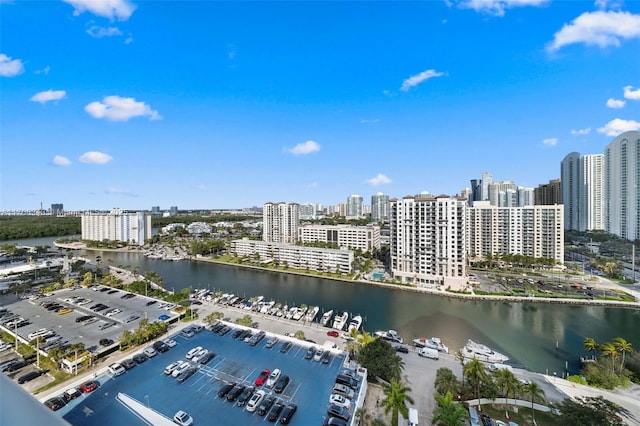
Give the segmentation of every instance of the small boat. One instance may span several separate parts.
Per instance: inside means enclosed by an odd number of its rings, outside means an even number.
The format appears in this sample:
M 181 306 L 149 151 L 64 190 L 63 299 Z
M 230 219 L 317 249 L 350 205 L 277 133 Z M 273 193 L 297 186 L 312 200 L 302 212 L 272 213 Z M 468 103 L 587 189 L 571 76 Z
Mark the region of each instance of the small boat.
M 305 306 L 305 307 L 298 308 L 296 312 L 294 314 L 292 318 L 297 321 L 299 321 L 306 313 L 308 309 L 309 308 Z
M 376 331 L 374 334 L 379 337 L 380 337 L 385 340 L 401 344 L 403 344 L 403 339 L 402 337 L 398 335 L 397 331 L 393 330 L 389 330 L 387 331 L 379 330 L 381 331 Z
M 352 330 L 360 331 L 359 330 L 362 324 L 362 317 L 359 315 L 355 315 L 357 316 L 353 317 L 349 324 L 347 332 L 348 330 L 349 334 Z
M 333 324 L 333 328 L 339 330 L 343 330 L 345 326 L 348 319 L 348 312 L 344 312 L 337 314 L 334 320 Z
M 462 348 L 461 353 L 466 358 L 475 358 L 482 361 L 493 363 L 502 363 L 508 361 L 509 359 L 506 355 L 502 354 L 491 349 L 485 345 L 475 342 L 469 339 L 466 345 Z
M 416 347 L 422 348 L 424 347 L 437 350 L 444 353 L 449 353 L 448 347 L 442 343 L 441 339 L 437 337 L 432 337 L 428 339 L 414 339 L 413 342 Z
M 333 315 L 334 310 L 329 310 L 322 315 L 320 322 L 323 326 L 327 326 Z
M 313 322 L 317 315 L 319 311 L 319 307 L 317 306 L 315 306 L 308 310 L 308 311 L 305 317 L 305 321 L 308 322 Z

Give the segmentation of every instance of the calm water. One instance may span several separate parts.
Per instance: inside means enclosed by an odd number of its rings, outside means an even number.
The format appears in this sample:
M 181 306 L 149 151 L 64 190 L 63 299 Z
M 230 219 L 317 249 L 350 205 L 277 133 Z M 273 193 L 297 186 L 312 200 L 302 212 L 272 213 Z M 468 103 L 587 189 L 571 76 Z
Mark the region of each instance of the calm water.
M 459 300 L 418 293 L 340 282 L 318 278 L 303 277 L 266 271 L 259 271 L 231 266 L 184 261 L 176 262 L 148 259 L 139 254 L 104 252 L 86 252 L 89 259 L 101 254 L 104 263 L 108 262 L 113 265 L 138 266 L 140 271 L 154 270 L 163 277 L 166 289 L 208 288 L 250 297 L 261 295 L 283 303 L 317 305 L 323 310 L 345 310 L 365 317 L 364 328 L 369 331 L 380 329 L 397 329 L 407 342 L 412 338 L 438 336 L 455 352 L 470 338 L 486 344 L 509 355 L 514 364 L 523 365 L 535 371 L 561 374 L 567 362 L 570 371 L 575 372 L 577 368 L 577 358 L 583 354 L 582 343 L 585 337 L 592 337 L 598 342 L 606 342 L 620 335 L 632 343 L 634 348 L 640 348 L 640 310 L 591 306 L 549 305 L 533 303 L 515 303 Z

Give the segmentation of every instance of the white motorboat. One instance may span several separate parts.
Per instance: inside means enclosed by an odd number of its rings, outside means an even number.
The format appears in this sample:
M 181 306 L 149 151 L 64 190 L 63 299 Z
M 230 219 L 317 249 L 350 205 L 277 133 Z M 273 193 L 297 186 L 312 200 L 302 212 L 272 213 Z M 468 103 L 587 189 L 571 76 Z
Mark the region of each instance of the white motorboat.
M 333 326 L 333 328 L 339 330 L 343 330 L 346 324 L 348 319 L 349 313 L 345 311 L 336 315 L 334 319 Z
M 329 310 L 323 314 L 320 321 L 323 326 L 327 326 L 333 315 L 334 310 Z
M 415 346 L 420 348 L 424 347 L 437 350 L 444 353 L 449 353 L 448 347 L 442 343 L 441 339 L 437 337 L 432 337 L 428 339 L 419 338 L 421 339 L 414 339 L 413 342 Z
M 466 344 L 461 350 L 462 355 L 466 358 L 475 358 L 482 361 L 493 363 L 502 363 L 508 361 L 509 359 L 506 355 L 502 354 L 491 349 L 485 345 L 475 342 L 469 339 Z
M 390 330 L 386 331 L 381 330 L 374 333 L 377 336 L 382 338 L 382 339 L 396 343 L 403 344 L 403 339 L 402 337 L 398 335 L 397 331 L 393 330 Z
M 309 322 L 313 322 L 317 315 L 319 311 L 319 307 L 317 306 L 315 306 L 313 307 L 307 311 L 307 313 L 305 317 L 305 321 L 311 323 Z
M 349 325 L 347 330 L 349 334 L 352 330 L 360 331 L 359 330 L 362 324 L 363 318 L 359 315 L 355 315 L 357 316 L 353 317 L 349 324 Z

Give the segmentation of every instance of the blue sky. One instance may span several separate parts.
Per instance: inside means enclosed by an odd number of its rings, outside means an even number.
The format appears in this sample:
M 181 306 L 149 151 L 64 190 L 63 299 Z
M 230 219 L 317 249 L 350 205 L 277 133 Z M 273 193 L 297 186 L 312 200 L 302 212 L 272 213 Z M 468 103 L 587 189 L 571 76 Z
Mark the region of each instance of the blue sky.
M 345 202 L 349 194 L 362 194 L 368 204 L 371 195 L 380 191 L 396 198 L 425 191 L 454 195 L 485 171 L 491 171 L 495 180 L 510 180 L 529 188 L 559 177 L 561 159 L 570 152 L 599 153 L 621 131 L 640 129 L 640 2 L 634 1 L 457 0 L 414 2 L 262 2 L 75 0 L 37 2 L 0 0 L 0 210 L 32 209 L 60 202 L 69 210 L 123 208 L 235 208 L 259 206 L 268 201 L 319 202 L 327 205 Z

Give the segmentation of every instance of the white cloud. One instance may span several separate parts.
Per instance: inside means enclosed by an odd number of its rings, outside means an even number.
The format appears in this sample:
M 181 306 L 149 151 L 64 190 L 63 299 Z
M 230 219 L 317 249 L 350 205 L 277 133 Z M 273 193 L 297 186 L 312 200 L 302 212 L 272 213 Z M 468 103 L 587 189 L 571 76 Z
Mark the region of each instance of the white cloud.
M 66 157 L 58 155 L 57 155 L 53 158 L 52 162 L 54 165 L 61 166 L 67 166 L 71 164 L 71 161 Z
M 407 91 L 411 88 L 431 78 L 443 76 L 445 74 L 437 71 L 430 69 L 410 77 L 403 81 L 402 85 L 400 89 L 402 91 Z
M 583 43 L 587 45 L 595 45 L 603 48 L 609 46 L 619 46 L 622 39 L 627 39 L 640 38 L 640 15 L 635 15 L 628 12 L 602 11 L 586 12 L 575 19 L 569 24 L 565 24 L 562 29 L 555 33 L 553 42 L 549 44 L 548 50 L 558 50 L 564 46 L 577 43 Z
M 627 99 L 636 100 L 640 100 L 640 88 L 635 90 L 634 90 L 632 86 L 628 85 L 630 86 L 626 86 L 623 88 L 624 92 L 624 97 Z
M 138 194 L 135 193 L 130 191 L 119 188 L 111 187 L 105 190 L 106 195 L 107 194 L 114 194 L 126 196 L 131 197 L 138 197 Z
M 607 107 L 617 109 L 625 107 L 626 101 L 622 100 L 618 100 L 611 98 L 609 98 L 606 103 L 606 105 Z
M 388 177 L 383 174 L 379 173 L 378 175 L 366 181 L 369 185 L 374 186 L 378 186 L 384 184 L 388 184 L 392 182 Z
M 198 190 L 202 190 L 206 189 L 206 185 L 202 183 L 201 183 L 194 185 L 194 188 Z
M 148 116 L 152 120 L 158 120 L 162 118 L 156 110 L 152 110 L 151 107 L 143 102 L 138 102 L 133 98 L 125 98 L 118 96 L 106 96 L 102 102 L 96 101 L 92 102 L 85 106 L 85 111 L 95 118 L 105 118 L 112 121 L 126 121 L 133 117 Z
M 446 0 L 449 6 L 453 5 L 463 9 L 472 9 L 477 12 L 486 13 L 495 16 L 504 16 L 505 9 L 524 6 L 540 6 L 548 2 L 550 0 Z
M 113 157 L 107 154 L 101 152 L 95 151 L 91 151 L 85 153 L 79 157 L 79 161 L 83 163 L 92 164 L 105 164 L 113 160 Z
M 359 123 L 364 124 L 370 124 L 379 122 L 379 119 L 363 119 L 359 121 L 361 122 Z
M 79 15 L 86 11 L 88 11 L 96 15 L 111 19 L 117 19 L 123 21 L 127 20 L 131 16 L 137 7 L 126 0 L 62 0 L 65 2 L 71 4 L 74 8 L 74 15 Z
M 86 32 L 91 36 L 95 38 L 109 37 L 114 36 L 122 36 L 123 34 L 118 27 L 104 27 L 96 25 L 92 25 L 92 26 L 88 28 Z
M 319 151 L 321 146 L 314 141 L 310 140 L 303 143 L 298 144 L 292 148 L 286 151 L 294 155 L 304 155 Z
M 22 61 L 19 59 L 13 59 L 5 54 L 0 54 L 0 76 L 7 77 L 11 77 L 16 76 L 24 72 L 24 67 Z
M 590 134 L 591 128 L 583 128 L 585 129 L 571 130 L 571 134 L 575 136 L 578 136 Z
M 314 181 L 314 182 L 311 183 L 306 186 L 308 188 L 313 189 L 318 187 L 318 183 Z
M 543 140 L 542 143 L 547 146 L 556 146 L 558 142 L 558 139 L 556 138 L 547 138 Z
M 30 101 L 39 102 L 43 104 L 50 101 L 57 101 L 62 99 L 66 97 L 66 91 L 62 90 L 46 90 L 48 91 L 43 91 L 36 94 L 30 98 Z
M 602 127 L 596 130 L 600 133 L 613 137 L 618 136 L 618 135 L 627 131 L 634 131 L 640 130 L 640 122 L 633 120 L 626 120 L 617 118 L 610 121 Z
M 34 73 L 37 74 L 43 74 L 47 75 L 50 71 L 50 67 L 47 65 L 41 70 L 35 70 Z
M 620 8 L 622 7 L 623 0 L 618 1 L 612 0 L 595 0 L 595 7 L 602 10 Z

